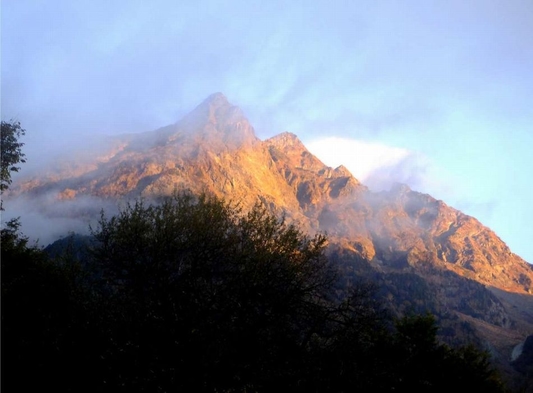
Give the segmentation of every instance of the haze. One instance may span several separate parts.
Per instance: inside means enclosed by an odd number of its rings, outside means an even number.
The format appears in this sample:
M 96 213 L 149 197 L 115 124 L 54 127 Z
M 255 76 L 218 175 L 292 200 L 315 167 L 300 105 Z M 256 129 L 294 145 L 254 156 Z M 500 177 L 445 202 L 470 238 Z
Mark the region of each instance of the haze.
M 220 91 L 245 112 L 261 140 L 287 130 L 294 133 L 327 165 L 343 164 L 373 189 L 388 188 L 393 181 L 405 182 L 418 191 L 428 193 L 473 216 L 492 229 L 519 255 L 533 263 L 531 185 L 533 131 L 533 4 L 530 0 L 436 1 L 315 1 L 311 2 L 209 1 L 7 1 L 2 2 L 1 110 L 3 120 L 18 119 L 27 131 L 25 151 L 28 161 L 19 175 L 24 176 L 59 154 L 85 144 L 92 135 L 148 131 L 175 122 L 213 92 Z

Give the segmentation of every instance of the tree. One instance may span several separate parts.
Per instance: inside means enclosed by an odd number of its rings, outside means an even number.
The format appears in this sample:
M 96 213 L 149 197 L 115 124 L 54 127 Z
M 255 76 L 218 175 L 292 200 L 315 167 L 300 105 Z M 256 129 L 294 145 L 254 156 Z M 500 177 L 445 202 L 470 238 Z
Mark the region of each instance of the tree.
M 259 204 L 246 214 L 231 204 L 210 196 L 179 194 L 156 205 L 147 205 L 141 201 L 128 205 L 116 216 L 107 219 L 103 213 L 97 227 L 92 230 L 96 242 L 92 251 L 93 261 L 105 285 L 101 288 L 110 302 L 100 317 L 107 321 L 111 347 L 106 358 L 116 378 L 111 386 L 125 386 L 126 390 L 134 390 L 141 386 L 148 390 L 237 391 L 345 391 L 355 388 L 370 389 L 379 383 L 384 384 L 382 359 L 387 355 L 387 340 L 379 305 L 373 300 L 371 287 L 361 285 L 351 289 L 341 286 L 336 268 L 325 257 L 326 238 L 322 235 L 307 236 L 295 226 L 275 217 Z
M 471 388 L 485 392 L 501 393 L 505 390 L 499 374 L 491 365 L 489 354 L 471 346 L 453 348 L 438 342 L 437 337 L 438 326 L 432 314 L 405 316 L 396 323 L 396 331 L 393 337 L 391 374 L 394 375 L 393 384 L 395 392 L 410 391 L 433 392 L 461 390 Z
M 50 388 L 55 391 L 89 391 L 91 387 L 90 373 L 95 371 L 94 365 L 98 365 L 98 359 L 102 352 L 98 350 L 99 338 L 92 322 L 94 313 L 89 314 L 87 308 L 91 302 L 88 287 L 81 282 L 83 274 L 73 260 L 51 260 L 41 248 L 29 244 L 28 238 L 19 231 L 19 221 L 10 219 L 1 231 L 1 297 L 2 301 L 1 314 L 2 338 L 2 391 L 31 391 L 45 387 Z M 84 387 L 79 386 L 80 382 L 85 380 Z
M 7 122 L 2 120 L 1 125 L 1 161 L 0 184 L 0 193 L 3 194 L 5 190 L 7 190 L 12 181 L 11 176 L 11 172 L 18 172 L 20 168 L 17 164 L 26 162 L 25 155 L 22 151 L 23 143 L 19 142 L 20 137 L 24 135 L 26 131 L 21 127 L 20 122 L 16 121 Z M 0 210 L 3 210 L 1 199 L 0 201 Z
M 116 382 L 133 389 L 143 383 L 159 389 L 188 388 L 193 390 L 264 389 L 271 385 L 282 386 L 309 370 L 303 368 L 305 355 L 334 315 L 334 306 L 329 302 L 335 276 L 323 253 L 327 241 L 323 235 L 308 237 L 295 227 L 275 218 L 259 205 L 246 214 L 219 199 L 204 195 L 197 198 L 183 193 L 161 203 L 147 206 L 141 201 L 129 205 L 118 215 L 108 219 L 103 215 L 93 234 L 97 242 L 93 252 L 94 262 L 100 267 L 107 291 L 112 296 L 116 319 L 111 315 L 109 331 L 120 332 L 112 341 L 116 347 L 112 352 L 113 364 L 121 367 L 115 374 L 125 379 Z

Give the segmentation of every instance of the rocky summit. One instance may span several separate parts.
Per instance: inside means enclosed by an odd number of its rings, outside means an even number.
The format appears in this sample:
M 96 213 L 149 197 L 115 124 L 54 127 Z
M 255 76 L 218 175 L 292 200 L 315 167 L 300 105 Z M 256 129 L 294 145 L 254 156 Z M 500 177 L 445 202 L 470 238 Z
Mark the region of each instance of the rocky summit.
M 286 132 L 263 141 L 258 138 L 242 110 L 228 102 L 224 95 L 216 92 L 178 122 L 150 132 L 117 136 L 109 139 L 95 157 L 83 161 L 67 160 L 53 170 L 14 184 L 7 198 L 27 198 L 45 214 L 94 214 L 90 209 L 75 209 L 76 202 L 88 199 L 115 202 L 141 197 L 150 198 L 168 195 L 177 190 L 212 193 L 238 203 L 245 209 L 260 201 L 271 210 L 310 233 L 323 232 L 328 236 L 330 257 L 338 262 L 347 280 L 367 280 L 377 283 L 380 295 L 396 313 L 431 311 L 439 317 L 444 328 L 440 336 L 451 341 L 474 339 L 483 345 L 512 373 L 511 355 L 516 361 L 518 347 L 533 331 L 533 270 L 531 265 L 513 253 L 496 234 L 477 220 L 426 194 L 414 191 L 399 183 L 385 192 L 372 192 L 344 167 L 330 168 L 310 153 L 296 135 Z M 46 194 L 46 203 L 38 200 Z

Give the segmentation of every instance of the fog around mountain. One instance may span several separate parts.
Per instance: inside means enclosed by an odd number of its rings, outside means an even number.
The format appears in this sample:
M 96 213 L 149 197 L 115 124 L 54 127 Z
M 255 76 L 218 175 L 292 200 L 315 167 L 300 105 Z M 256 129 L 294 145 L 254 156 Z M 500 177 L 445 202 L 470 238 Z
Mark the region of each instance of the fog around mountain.
M 78 145 L 86 150 L 94 136 L 147 132 L 178 121 L 211 92 L 221 91 L 242 108 L 254 126 L 257 135 L 262 141 L 287 130 L 295 134 L 311 149 L 311 143 L 334 137 L 352 143 L 379 146 L 381 151 L 406 150 L 409 158 L 377 172 L 375 180 L 362 179 L 353 162 L 341 162 L 370 187 L 381 187 L 393 180 L 408 183 L 412 189 L 430 194 L 475 217 L 496 231 L 520 256 L 533 261 L 530 224 L 533 208 L 526 196 L 532 194 L 530 178 L 532 134 L 532 30 L 533 6 L 529 0 L 491 1 L 439 1 L 435 3 L 374 1 L 315 1 L 311 7 L 301 2 L 270 1 L 262 4 L 237 0 L 227 4 L 218 1 L 178 2 L 167 0 L 145 1 L 55 1 L 52 8 L 47 2 L 4 1 L 1 14 L 2 52 L 2 120 L 19 119 L 28 132 L 25 138 L 27 157 L 26 173 Z M 338 166 L 318 152 L 315 154 L 330 166 Z M 333 144 L 329 150 L 339 151 L 343 148 Z

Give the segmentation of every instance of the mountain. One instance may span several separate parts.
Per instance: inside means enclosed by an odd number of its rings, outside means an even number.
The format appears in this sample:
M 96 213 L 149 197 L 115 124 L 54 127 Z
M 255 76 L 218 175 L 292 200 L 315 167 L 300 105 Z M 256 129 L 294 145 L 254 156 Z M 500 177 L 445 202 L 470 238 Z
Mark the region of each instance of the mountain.
M 311 233 L 318 231 L 327 233 L 329 241 L 329 256 L 340 265 L 347 283 L 363 279 L 377 282 L 380 296 L 396 314 L 428 310 L 437 314 L 443 327 L 442 338 L 450 341 L 475 340 L 490 350 L 498 361 L 511 373 L 515 372 L 511 364 L 512 350 L 533 333 L 533 267 L 513 253 L 495 233 L 475 219 L 426 194 L 414 191 L 399 183 L 385 192 L 373 192 L 355 178 L 345 167 L 330 168 L 310 153 L 296 135 L 286 132 L 263 141 L 257 138 L 253 128 L 241 110 L 228 102 L 224 95 L 216 92 L 176 123 L 150 132 L 115 136 L 99 147 L 98 154 L 83 160 L 66 160 L 52 170 L 13 185 L 8 198 L 26 198 L 46 215 L 93 216 L 105 204 L 141 197 L 149 199 L 186 189 L 197 193 L 206 191 L 239 203 L 245 210 L 260 201 L 273 211 Z

